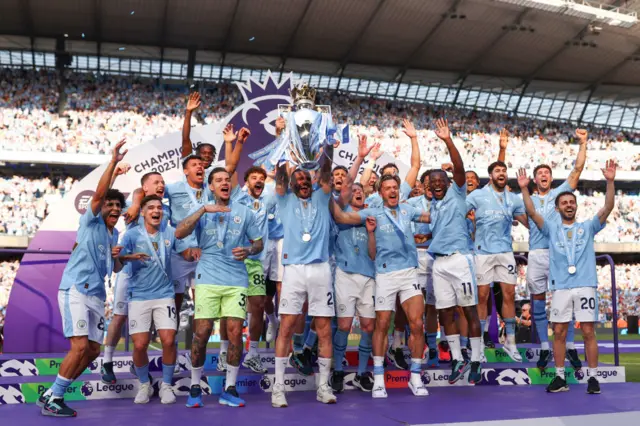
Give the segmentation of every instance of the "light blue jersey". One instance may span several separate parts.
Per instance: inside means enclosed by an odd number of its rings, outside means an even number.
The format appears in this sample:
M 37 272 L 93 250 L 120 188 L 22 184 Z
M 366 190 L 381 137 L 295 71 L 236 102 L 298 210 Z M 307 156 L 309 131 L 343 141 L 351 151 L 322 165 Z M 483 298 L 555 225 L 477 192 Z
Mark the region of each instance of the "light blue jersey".
M 405 203 L 393 209 L 385 208 L 367 208 L 358 212 L 363 224 L 368 216 L 376 217 L 377 226 L 375 231 L 376 243 L 376 257 L 375 261 L 377 273 L 387 273 L 409 268 L 414 268 L 418 267 L 417 254 L 411 223 L 419 219 L 422 212 Z
M 201 190 L 197 190 L 189 186 L 184 179 L 179 181 L 168 184 L 165 188 L 165 196 L 169 201 L 171 215 L 170 222 L 173 227 L 177 228 L 180 222 L 189 216 L 189 211 L 195 211 L 200 207 L 214 198 L 210 190 L 205 184 Z M 184 239 L 182 244 L 188 248 L 194 248 L 198 246 L 196 238 L 193 235 Z
M 282 259 L 283 265 L 300 264 L 307 264 L 327 262 L 329 257 L 329 245 L 331 221 L 331 215 L 329 209 L 329 204 L 331 193 L 325 193 L 321 187 L 313 191 L 310 199 L 303 200 L 297 197 L 294 193 L 289 191 L 283 196 L 277 196 L 278 207 L 282 222 L 285 223 Z M 310 235 L 310 241 L 304 241 L 305 234 Z
M 110 235 L 100 210 L 95 216 L 89 206 L 80 219 L 80 224 L 72 254 L 64 270 L 59 289 L 66 290 L 75 287 L 80 293 L 106 300 L 105 275 L 109 278 L 113 270 L 114 262 L 111 253 L 112 248 L 116 246 L 118 239 L 118 231 L 114 228 Z
M 436 255 L 449 255 L 455 253 L 465 254 L 469 253 L 468 242 L 469 237 L 466 219 L 467 212 L 466 197 L 466 183 L 459 187 L 454 180 L 452 181 L 443 199 L 439 200 L 434 199 L 432 200 L 430 212 L 432 239 L 429 249 L 429 253 Z
M 468 218 L 466 219 L 468 231 L 468 244 L 469 252 L 473 253 L 475 252 L 473 235 L 474 233 L 474 224 L 472 220 Z
M 223 213 L 206 213 L 201 216 L 194 232 L 198 240 L 198 246 L 202 251 L 201 257 L 197 265 L 195 284 L 200 284 L 244 287 L 248 286 L 248 276 L 245 263 L 234 259 L 232 248 L 243 247 L 246 240 L 256 241 L 262 238 L 261 230 L 257 226 L 255 216 L 249 208 L 237 202 L 231 201 L 228 206 L 232 211 Z M 201 207 L 197 207 L 190 214 L 194 213 Z
M 494 254 L 512 252 L 512 239 L 511 232 L 513 219 L 519 215 L 525 214 L 524 204 L 521 198 L 505 189 L 503 192 L 496 192 L 490 184 L 481 189 L 477 189 L 467 196 L 467 204 L 468 210 L 475 210 L 476 223 L 475 246 L 478 254 Z
M 282 222 L 280 219 L 279 209 L 276 201 L 276 205 L 269 211 L 268 216 L 269 238 L 275 240 L 282 239 L 284 236 L 284 228 Z
M 355 273 L 374 278 L 375 276 L 375 266 L 368 254 L 368 234 L 365 226 L 337 225 L 339 230 L 336 241 L 335 251 L 336 265 L 343 271 L 349 273 Z M 351 206 L 347 206 L 344 212 L 354 212 Z
M 269 236 L 268 212 L 276 205 L 275 193 L 271 190 L 267 191 L 267 187 L 265 187 L 259 198 L 255 198 L 246 191 L 236 191 L 233 198 L 233 201 L 249 207 L 255 216 L 255 222 L 262 235 L 263 242 L 266 242 Z M 262 261 L 266 254 L 266 250 L 264 250 L 260 253 L 249 257 L 249 259 L 258 260 Z M 244 244 L 247 246 L 251 244 L 247 239 Z
M 367 197 L 365 200 L 365 206 L 368 208 L 383 208 L 383 202 L 382 198 L 378 192 L 375 192 Z M 400 187 L 400 202 L 404 201 L 408 199 L 412 189 L 406 181 L 402 181 Z
M 407 199 L 407 203 L 416 209 L 422 212 L 429 212 L 430 210 L 431 202 L 424 196 L 418 196 Z M 431 235 L 431 228 L 430 224 L 421 223 L 417 222 L 412 222 L 413 232 L 414 235 Z M 432 238 L 428 238 L 425 242 L 418 245 L 419 248 L 424 249 L 428 248 L 431 242 Z
M 584 287 L 597 287 L 596 259 L 594 245 L 594 236 L 606 226 L 601 224 L 596 214 L 592 219 L 569 226 L 562 224 L 560 217 L 554 220 L 545 220 L 541 232 L 548 238 L 550 245 L 549 257 L 550 261 L 550 291 Z M 576 269 L 575 274 L 569 274 L 569 268 L 572 262 Z M 569 263 L 569 257 L 574 261 Z
M 568 181 L 566 181 L 556 188 L 551 189 L 544 197 L 534 194 L 531 196 L 536 212 L 542 216 L 545 221 L 555 221 L 559 219 L 559 214 L 555 208 L 555 201 L 558 195 L 558 194 L 569 191 L 573 191 Z M 529 250 L 542 249 L 549 249 L 549 241 L 536 226 L 534 221 L 529 218 Z
M 174 228 L 170 226 L 161 227 L 159 231 L 147 237 L 147 233 L 143 223 L 138 226 L 128 230 L 124 235 L 122 243 L 123 247 L 121 255 L 140 253 L 144 253 L 149 256 L 149 260 L 126 262 L 130 266 L 129 273 L 130 278 L 128 290 L 128 301 L 140 301 L 173 298 L 175 294 L 174 288 L 171 278 L 171 264 L 170 255 L 176 242 Z

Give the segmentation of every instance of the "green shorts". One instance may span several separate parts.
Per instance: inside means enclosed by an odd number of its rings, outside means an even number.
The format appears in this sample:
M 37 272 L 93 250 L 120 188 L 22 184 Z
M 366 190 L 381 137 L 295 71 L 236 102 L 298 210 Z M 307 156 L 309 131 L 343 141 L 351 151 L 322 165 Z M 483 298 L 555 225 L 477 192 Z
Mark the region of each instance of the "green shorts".
M 195 286 L 195 319 L 216 319 L 226 317 L 245 319 L 246 315 L 247 295 L 247 289 L 243 287 L 238 287 L 203 284 L 199 284 Z
M 249 259 L 245 259 L 245 263 L 248 274 L 249 279 L 249 283 L 247 291 L 247 294 L 249 297 L 254 296 L 266 296 L 266 288 L 264 272 L 263 266 L 261 261 Z

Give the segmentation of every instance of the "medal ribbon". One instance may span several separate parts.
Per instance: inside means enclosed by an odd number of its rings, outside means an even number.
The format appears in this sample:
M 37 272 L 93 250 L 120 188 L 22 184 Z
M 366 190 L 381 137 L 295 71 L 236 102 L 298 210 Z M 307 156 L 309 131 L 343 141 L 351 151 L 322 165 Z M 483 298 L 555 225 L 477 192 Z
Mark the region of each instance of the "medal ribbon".
M 577 239 L 577 235 L 573 235 L 571 241 L 571 246 L 569 246 L 568 240 L 565 231 L 565 227 L 561 226 L 560 232 L 564 246 L 564 250 L 568 261 L 569 266 L 575 266 L 575 258 Z M 573 226 L 566 228 L 567 232 L 572 232 L 575 225 L 571 225 Z
M 301 215 L 302 220 L 303 232 L 305 234 L 310 234 L 312 229 L 313 223 L 317 213 L 317 209 L 315 212 L 312 204 L 311 197 L 307 203 L 309 204 L 308 209 L 304 207 L 304 202 L 300 199 L 299 199 Z M 309 214 L 306 215 L 307 210 L 309 210 Z
M 166 264 L 166 255 L 164 239 L 164 234 L 160 229 L 158 230 L 160 241 L 158 244 L 159 256 L 152 243 L 151 238 L 147 231 L 145 226 L 141 226 L 140 231 L 146 243 L 148 248 L 151 252 L 153 258 L 155 262 L 162 270 L 163 274 L 167 277 L 167 274 L 165 266 Z

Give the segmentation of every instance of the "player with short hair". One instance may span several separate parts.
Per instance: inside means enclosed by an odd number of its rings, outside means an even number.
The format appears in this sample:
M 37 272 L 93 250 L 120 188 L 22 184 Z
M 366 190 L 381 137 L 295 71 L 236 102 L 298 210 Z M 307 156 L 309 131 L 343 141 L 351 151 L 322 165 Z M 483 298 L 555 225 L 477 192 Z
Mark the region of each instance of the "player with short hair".
M 375 237 L 376 247 L 375 259 L 376 269 L 375 307 L 376 317 L 373 338 L 374 370 L 374 383 L 372 394 L 374 398 L 387 398 L 384 380 L 384 355 L 386 351 L 387 333 L 398 296 L 409 323 L 410 331 L 409 346 L 411 350 L 411 361 L 409 387 L 415 396 L 427 396 L 428 392 L 422 381 L 421 374 L 424 345 L 423 325 L 424 305 L 422 290 L 417 277 L 417 253 L 411 225 L 413 221 L 428 223 L 430 214 L 414 208 L 406 203 L 400 204 L 400 179 L 397 175 L 385 174 L 380 178 L 380 193 L 384 207 L 363 209 L 357 212 L 344 212 L 336 203 L 332 203 L 332 213 L 337 223 L 347 225 L 361 225 L 370 217 L 374 217 L 376 221 Z
M 258 254 L 263 248 L 262 234 L 256 225 L 255 214 L 247 207 L 231 200 L 232 181 L 230 173 L 224 168 L 218 167 L 213 169 L 209 177 L 210 188 L 215 198 L 215 203 L 208 203 L 203 206 L 198 206 L 177 228 L 175 234 L 177 239 L 184 239 L 193 233 L 197 237 L 198 245 L 202 252 L 195 274 L 195 298 L 194 337 L 191 355 L 192 362 L 190 395 L 187 401 L 187 407 L 194 408 L 203 407 L 200 383 L 206 354 L 206 346 L 210 336 L 214 319 L 225 319 L 229 343 L 227 358 L 225 387 L 219 399 L 220 404 L 235 407 L 244 406 L 245 402 L 238 395 L 235 385 L 242 352 L 242 328 L 246 314 L 248 274 L 244 261 L 248 256 Z M 243 245 L 248 241 L 252 242 L 250 246 Z
M 518 179 L 528 215 L 549 241 L 550 277 L 550 289 L 553 293 L 550 321 L 554 323 L 554 339 L 553 348 L 556 371 L 556 376 L 547 388 L 547 392 L 555 393 L 569 390 L 565 377 L 565 340 L 569 325 L 573 317 L 580 322 L 584 339 L 586 356 L 589 368 L 587 372 L 588 380 L 587 394 L 600 394 L 600 386 L 597 378 L 598 356 L 598 347 L 595 331 L 595 324 L 598 318 L 598 282 L 594 241 L 595 235 L 605 227 L 607 219 L 614 207 L 615 199 L 615 176 L 617 167 L 614 160 L 609 160 L 602 171 L 606 184 L 605 204 L 592 219 L 581 222 L 576 222 L 577 204 L 576 196 L 570 191 L 559 193 L 555 199 L 555 207 L 559 214 L 559 218 L 548 218 L 537 211 L 528 190 L 529 180 L 524 169 L 519 170 Z
M 430 175 L 429 185 L 433 196 L 431 207 L 431 229 L 433 237 L 428 251 L 434 256 L 433 271 L 433 285 L 436 304 L 440 317 L 440 322 L 445 329 L 448 343 L 452 356 L 452 372 L 449 377 L 449 383 L 453 384 L 462 378 L 466 370 L 470 369 L 468 380 L 473 384 L 481 382 L 481 329 L 477 311 L 478 298 L 475 268 L 468 244 L 469 235 L 467 225 L 467 202 L 465 171 L 462 159 L 451 137 L 447 120 L 440 119 L 436 121 L 436 135 L 445 142 L 453 164 L 453 183 L 443 170 L 433 170 Z M 461 307 L 468 324 L 468 331 L 472 352 L 470 365 L 464 361 L 461 349 L 460 331 L 455 319 L 457 307 Z
M 358 371 L 353 381 L 354 386 L 368 393 L 373 389 L 373 379 L 371 373 L 366 370 L 372 349 L 372 338 L 375 316 L 374 298 L 375 282 L 375 265 L 369 251 L 370 239 L 374 239 L 375 219 L 367 221 L 367 227 L 338 225 L 339 231 L 336 242 L 336 263 L 337 267 L 334 286 L 336 299 L 338 328 L 333 339 L 334 371 L 330 381 L 333 390 L 337 393 L 343 392 L 345 372 L 342 366 L 354 317 L 358 314 L 361 333 Z M 354 183 L 349 175 L 343 184 L 341 198 L 351 201 L 344 211 L 357 212 L 364 208 L 364 191 L 361 183 Z
M 116 259 L 122 247 L 117 246 L 118 232 L 115 226 L 121 214 L 124 203 L 124 196 L 120 191 L 109 188 L 117 163 L 123 159 L 128 150 L 121 152 L 126 140 L 121 140 L 114 148 L 111 159 L 98 183 L 96 190 L 85 213 L 81 217 L 75 244 L 72 253 L 63 273 L 58 294 L 58 301 L 61 314 L 64 334 L 69 340 L 71 348 L 60 365 L 58 374 L 50 390 L 45 391 L 39 398 L 37 404 L 41 409 L 41 415 L 56 417 L 75 417 L 78 413 L 66 405 L 64 397 L 68 387 L 100 354 L 100 346 L 104 338 L 104 305 L 106 300 L 105 277 L 110 281 L 112 273 L 121 270 L 122 264 Z
M 513 253 L 511 232 L 513 219 L 528 227 L 527 218 L 522 201 L 519 197 L 506 189 L 507 179 L 507 165 L 501 161 L 497 161 L 488 166 L 488 172 L 491 178 L 490 184 L 469 194 L 466 199 L 468 210 L 475 210 L 476 226 L 475 240 L 476 256 L 476 270 L 478 278 L 478 312 L 483 330 L 487 316 L 487 303 L 490 293 L 490 286 L 492 282 L 499 283 L 503 296 L 502 314 L 507 334 L 507 340 L 504 346 L 504 350 L 510 358 L 516 362 L 522 362 L 522 358 L 517 348 L 515 340 L 515 287 L 517 283 L 517 267 Z
M 336 399 L 328 382 L 331 365 L 332 348 L 331 335 L 331 319 L 335 315 L 334 296 L 329 259 L 329 245 L 331 218 L 328 203 L 332 199 L 331 172 L 333 145 L 325 145 L 325 155 L 320 172 L 318 189 L 313 189 L 310 172 L 296 168 L 289 177 L 286 164 L 281 165 L 276 171 L 276 189 L 278 206 L 282 221 L 287 224 L 284 230 L 283 256 L 284 274 L 279 303 L 279 312 L 281 317 L 280 332 L 276 341 L 275 383 L 271 397 L 272 407 L 287 407 L 284 385 L 284 375 L 288 359 L 289 347 L 298 316 L 303 313 L 303 306 L 308 297 L 308 314 L 315 319 L 316 332 L 318 336 L 318 353 L 319 377 L 317 381 L 317 400 L 328 404 L 335 403 Z
M 260 355 L 257 350 L 264 324 L 264 309 L 266 294 L 265 276 L 262 262 L 265 257 L 265 249 L 258 254 L 250 256 L 245 260 L 249 281 L 247 292 L 249 307 L 249 323 L 250 347 L 242 365 L 255 372 L 265 374 L 268 370 L 262 366 Z M 269 232 L 268 213 L 276 204 L 275 196 L 273 192 L 265 190 L 265 183 L 267 176 L 266 171 L 260 167 L 254 166 L 245 171 L 244 178 L 247 191 L 236 191 L 233 201 L 246 206 L 254 213 L 256 225 L 262 236 L 262 241 L 267 241 Z
M 129 282 L 131 274 L 131 265 L 126 263 L 116 278 L 114 289 L 113 316 L 108 328 L 103 357 L 103 363 L 101 368 L 102 380 L 105 384 L 115 384 L 117 380 L 113 368 L 113 356 L 116 347 L 121 338 L 122 328 L 126 321 L 128 314 L 128 294 Z M 164 197 L 165 185 L 162 175 L 158 172 L 148 172 L 143 175 L 141 179 L 141 187 L 145 197 L 156 195 L 160 197 Z M 170 215 L 169 207 L 163 204 L 162 226 L 164 227 L 168 222 Z M 140 215 L 137 220 L 132 220 L 127 223 L 127 230 L 131 229 L 139 224 L 143 224 L 143 219 Z
M 162 382 L 160 386 L 159 395 L 163 404 L 174 404 L 176 400 L 172 387 L 172 379 L 175 367 L 177 353 L 175 343 L 178 314 L 175 305 L 175 293 L 171 277 L 170 252 L 176 243 L 174 228 L 168 225 L 164 219 L 162 197 L 154 194 L 146 196 L 141 203 L 141 210 L 140 224 L 127 230 L 122 241 L 123 248 L 119 256 L 120 262 L 130 265 L 128 290 L 129 296 L 129 332 L 134 344 L 133 360 L 136 374 L 140 381 L 140 386 L 134 401 L 137 404 L 147 404 L 154 391 L 149 376 L 149 361 L 147 352 L 149 344 L 152 320 L 159 335 L 162 346 Z
M 546 295 L 549 279 L 549 241 L 539 229 L 534 225 L 533 221 L 529 218 L 530 226 L 529 247 L 527 273 L 527 285 L 533 298 L 533 317 L 541 344 L 540 356 L 537 366 L 542 369 L 546 367 L 551 356 L 548 338 L 548 324 L 546 308 Z M 553 180 L 551 168 L 545 164 L 541 164 L 535 167 L 533 175 L 537 193 L 530 196 L 538 213 L 546 220 L 557 220 L 559 213 L 554 206 L 556 198 L 560 193 L 576 190 L 586 159 L 587 131 L 583 129 L 576 129 L 576 136 L 580 145 L 574 167 L 566 181 L 556 188 L 551 188 Z M 567 336 L 567 357 L 574 368 L 580 369 L 582 365 L 574 345 L 574 333 L 575 329 L 573 319 L 569 325 Z

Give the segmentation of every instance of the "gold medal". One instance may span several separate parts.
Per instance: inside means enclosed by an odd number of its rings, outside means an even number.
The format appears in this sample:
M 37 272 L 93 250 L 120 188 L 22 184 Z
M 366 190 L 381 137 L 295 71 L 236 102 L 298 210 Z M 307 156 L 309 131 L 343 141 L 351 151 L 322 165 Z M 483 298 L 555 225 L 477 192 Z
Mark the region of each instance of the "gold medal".
M 196 198 L 199 202 L 202 196 L 202 190 L 197 190 L 196 193 Z
M 572 239 L 572 230 L 569 230 L 567 233 L 567 237 L 570 239 Z
M 156 242 L 152 242 L 153 247 L 156 252 L 158 251 L 158 243 Z
M 224 217 L 225 216 L 221 215 L 219 217 L 219 222 L 220 224 L 224 223 Z
M 391 210 L 391 213 L 395 219 L 397 216 L 397 212 L 395 210 Z
M 260 202 L 259 201 L 255 201 L 253 205 L 254 210 L 259 210 L 260 206 Z

